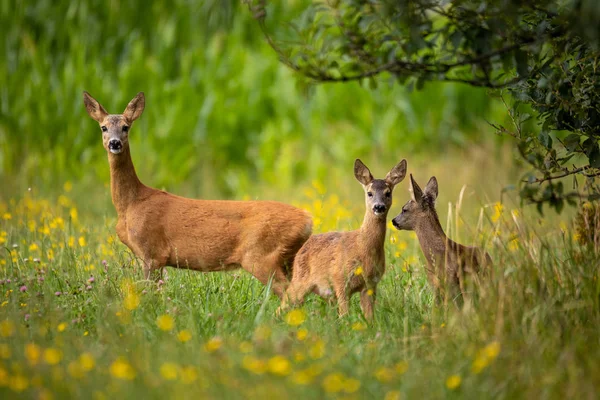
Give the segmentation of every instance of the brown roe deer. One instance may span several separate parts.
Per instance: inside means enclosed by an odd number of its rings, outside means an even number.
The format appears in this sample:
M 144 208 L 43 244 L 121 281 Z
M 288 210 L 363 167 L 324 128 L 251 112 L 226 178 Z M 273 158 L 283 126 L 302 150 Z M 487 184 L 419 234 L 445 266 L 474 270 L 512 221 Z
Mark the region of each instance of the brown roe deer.
M 116 230 L 119 238 L 137 256 L 143 261 L 144 276 L 147 280 L 155 270 L 161 275 L 163 267 L 169 266 L 206 272 L 230 270 L 241 267 L 266 285 L 273 275 L 273 291 L 280 297 L 288 282 L 285 266 L 291 266 L 296 253 L 311 234 L 312 220 L 308 213 L 296 207 L 273 201 L 221 201 L 188 199 L 146 186 L 138 179 L 131 158 L 128 137 L 133 122 L 141 116 L 145 106 L 145 95 L 140 92 L 127 106 L 123 114 L 110 114 L 93 98 L 84 91 L 84 104 L 89 115 L 100 124 L 104 147 L 108 153 L 112 199 L 118 215 Z
M 280 306 L 278 313 L 288 308 L 288 302 L 296 305 L 302 303 L 306 295 L 311 291 L 325 298 L 335 297 L 338 303 L 339 315 L 343 317 L 348 311 L 349 298 L 356 292 L 360 292 L 360 302 L 362 311 L 366 319 L 372 320 L 376 288 L 385 271 L 385 260 L 384 245 L 386 233 L 386 218 L 392 202 L 392 192 L 395 186 L 405 178 L 407 164 L 404 159 L 392 169 L 384 179 L 374 179 L 369 170 L 358 158 L 354 166 L 355 177 L 363 186 L 365 193 L 366 212 L 360 229 L 347 232 L 332 232 L 311 236 L 297 254 L 293 266 L 293 277 Z
M 435 207 L 435 202 L 438 195 L 438 184 L 435 177 L 431 177 L 423 191 L 415 181 L 411 173 L 410 180 L 411 199 L 403 207 L 401 212 L 391 221 L 398 230 L 410 230 L 415 231 L 423 253 L 427 261 L 426 271 L 428 280 L 435 290 L 437 300 L 441 300 L 444 290 L 448 288 L 451 298 L 455 300 L 459 293 L 464 293 L 463 274 L 473 275 L 483 268 L 489 269 L 492 264 L 491 258 L 487 252 L 476 247 L 470 247 L 459 244 L 449 239 L 445 234 L 440 223 Z

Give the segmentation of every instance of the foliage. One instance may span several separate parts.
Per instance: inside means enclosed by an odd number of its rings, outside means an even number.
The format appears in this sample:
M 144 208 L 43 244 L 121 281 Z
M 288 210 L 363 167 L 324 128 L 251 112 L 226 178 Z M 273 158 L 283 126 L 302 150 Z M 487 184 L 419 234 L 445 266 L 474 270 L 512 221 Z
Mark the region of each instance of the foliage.
M 308 92 L 295 84 L 292 74 L 273 58 L 254 21 L 241 10 L 239 1 L 152 3 L 136 0 L 125 2 L 46 0 L 27 2 L 7 0 L 0 9 L 0 51 L 7 56 L 0 63 L 0 178 L 7 189 L 1 196 L 31 187 L 58 188 L 66 180 L 105 192 L 102 183 L 108 183 L 108 169 L 97 125 L 86 115 L 82 103 L 82 90 L 87 90 L 111 112 L 119 113 L 138 91 L 146 92 L 147 108 L 131 130 L 132 157 L 142 181 L 152 186 L 186 191 L 190 196 L 249 195 L 258 181 L 268 182 L 270 187 L 290 191 L 297 183 L 330 175 L 334 165 L 346 171 L 356 157 L 373 157 L 392 165 L 398 156 L 424 148 L 435 153 L 450 146 L 463 147 L 477 139 L 482 120 L 504 120 L 501 106 L 487 99 L 484 91 L 458 85 L 431 87 L 412 95 L 402 88 L 383 85 L 373 92 L 355 85 L 312 88 Z M 270 13 L 277 18 L 293 13 L 301 4 L 280 5 Z
M 396 1 L 333 0 L 313 2 L 292 24 L 293 34 L 279 31 L 273 36 L 267 22 L 279 22 L 276 17 L 268 19 L 264 1 L 248 2 L 268 41 L 283 63 L 301 74 L 310 82 L 329 82 L 368 81 L 372 87 L 377 86 L 376 75 L 385 74 L 400 84 L 421 89 L 427 81 L 459 82 L 495 90 L 507 88 L 516 100 L 509 108 L 517 131 L 495 124 L 498 131 L 513 136 L 522 155 L 532 168 L 520 193 L 524 200 L 537 203 L 539 211 L 546 202 L 560 212 L 565 201 L 575 205 L 574 198 L 585 196 L 594 199 L 600 196 L 600 188 L 594 178 L 600 175 L 600 93 L 598 89 L 599 41 L 596 21 L 600 13 L 600 3 L 589 0 L 554 1 L 538 0 L 524 2 L 519 0 L 468 0 L 452 1 L 406 0 Z M 553 180 L 576 174 L 585 181 L 585 195 L 580 190 L 564 193 L 562 183 Z M 520 126 L 532 116 L 522 111 L 522 103 L 537 113 L 541 131 Z

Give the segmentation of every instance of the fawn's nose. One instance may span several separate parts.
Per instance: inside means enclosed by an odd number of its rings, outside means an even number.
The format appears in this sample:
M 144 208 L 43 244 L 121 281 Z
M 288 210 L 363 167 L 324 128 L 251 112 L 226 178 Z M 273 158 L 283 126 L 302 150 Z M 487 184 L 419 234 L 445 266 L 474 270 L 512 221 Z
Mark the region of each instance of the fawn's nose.
M 118 151 L 122 149 L 122 143 L 120 140 L 116 139 L 111 139 L 108 144 L 109 150 Z
M 381 213 L 385 212 L 386 208 L 385 205 L 381 204 L 377 204 L 373 206 L 373 211 L 376 213 Z

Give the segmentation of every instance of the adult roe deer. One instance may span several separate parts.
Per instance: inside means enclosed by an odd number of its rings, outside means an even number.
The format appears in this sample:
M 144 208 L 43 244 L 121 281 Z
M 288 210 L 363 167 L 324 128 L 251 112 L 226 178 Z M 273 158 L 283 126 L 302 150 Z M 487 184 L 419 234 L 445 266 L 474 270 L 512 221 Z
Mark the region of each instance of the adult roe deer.
M 334 297 L 338 300 L 339 315 L 343 317 L 348 311 L 349 298 L 356 292 L 360 292 L 360 302 L 362 311 L 366 319 L 372 320 L 377 285 L 385 271 L 385 259 L 384 246 L 386 231 L 386 218 L 392 202 L 392 192 L 395 186 L 405 178 L 407 165 L 406 160 L 402 160 L 386 175 L 385 179 L 374 179 L 368 168 L 357 158 L 354 167 L 354 175 L 363 186 L 365 193 L 366 212 L 360 229 L 347 232 L 332 232 L 311 236 L 302 247 L 296 256 L 292 270 L 292 280 L 283 298 L 278 314 L 288 307 L 288 303 L 299 304 L 311 290 L 323 298 Z
M 446 236 L 441 225 L 434 205 L 438 195 L 438 185 L 436 177 L 431 177 L 423 191 L 415 181 L 411 173 L 410 178 L 411 199 L 403 207 L 401 212 L 391 221 L 398 230 L 410 230 L 415 231 L 423 253 L 427 261 L 426 271 L 428 280 L 435 290 L 438 301 L 444 289 L 448 289 L 452 298 L 463 292 L 463 273 L 472 275 L 476 273 L 482 268 L 488 268 L 492 266 L 492 260 L 488 253 L 481 249 L 462 245 L 451 240 Z
M 224 201 L 188 199 L 146 186 L 138 179 L 131 158 L 128 137 L 132 123 L 141 116 L 145 106 L 145 96 L 141 91 L 127 106 L 123 114 L 109 114 L 89 93 L 83 92 L 83 99 L 88 114 L 101 125 L 103 144 L 108 153 L 112 199 L 118 215 L 116 229 L 118 237 L 137 256 L 143 261 L 145 279 L 150 278 L 152 272 L 170 266 L 208 272 L 236 269 L 240 267 L 249 272 L 265 285 L 273 274 L 273 290 L 280 297 L 287 284 L 286 265 L 291 265 L 296 253 L 311 234 L 312 220 L 308 213 L 296 207 L 273 201 Z

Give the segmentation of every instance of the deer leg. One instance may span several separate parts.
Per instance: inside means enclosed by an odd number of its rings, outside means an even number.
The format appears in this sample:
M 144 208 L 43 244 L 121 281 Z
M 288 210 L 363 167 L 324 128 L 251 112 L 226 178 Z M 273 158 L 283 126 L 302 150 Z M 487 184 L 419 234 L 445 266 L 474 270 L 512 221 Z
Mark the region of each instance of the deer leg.
M 161 264 L 157 259 L 148 258 L 143 260 L 143 268 L 144 278 L 147 280 L 153 280 L 157 282 L 162 279 L 163 269 L 164 264 Z
M 366 320 L 372 323 L 374 311 L 375 293 L 375 288 L 369 289 L 365 287 L 361 290 L 360 295 L 360 301 L 361 309 Z
M 271 278 L 273 278 L 271 288 L 274 293 L 281 299 L 289 281 L 283 271 L 281 260 L 279 254 L 273 252 L 272 254 L 262 257 L 251 256 L 244 259 L 241 264 L 243 269 L 249 272 L 262 283 L 266 286 Z
M 335 288 L 335 292 L 338 303 L 338 311 L 339 317 L 343 317 L 344 316 L 348 313 L 349 307 L 349 296 L 347 292 L 344 287 L 340 287 L 342 288 Z
M 310 286 L 298 281 L 293 281 L 283 295 L 281 303 L 276 312 L 278 316 L 283 312 L 287 310 L 291 306 L 298 306 L 302 304 L 307 293 L 311 290 Z

